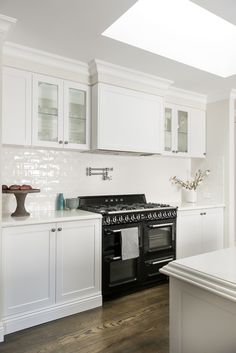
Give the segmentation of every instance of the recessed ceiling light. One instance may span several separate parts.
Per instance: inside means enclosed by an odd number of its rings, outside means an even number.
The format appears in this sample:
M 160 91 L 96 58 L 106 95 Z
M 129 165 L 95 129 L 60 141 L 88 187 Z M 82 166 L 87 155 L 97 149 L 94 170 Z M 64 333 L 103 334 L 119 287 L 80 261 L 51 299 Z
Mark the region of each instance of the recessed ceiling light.
M 105 36 L 168 58 L 222 77 L 227 77 L 236 74 L 236 26 L 208 11 L 188 0 L 139 0 L 125 13 L 107 29 L 102 34 Z

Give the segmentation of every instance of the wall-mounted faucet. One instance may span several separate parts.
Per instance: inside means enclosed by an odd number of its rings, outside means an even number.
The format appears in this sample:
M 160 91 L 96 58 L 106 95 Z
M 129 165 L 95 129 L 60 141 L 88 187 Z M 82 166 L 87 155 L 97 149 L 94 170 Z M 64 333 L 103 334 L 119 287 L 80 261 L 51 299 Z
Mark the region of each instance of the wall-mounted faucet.
M 89 176 L 98 175 L 102 175 L 104 181 L 105 180 L 112 180 L 112 176 L 109 175 L 109 172 L 113 171 L 113 168 L 95 168 L 87 167 L 86 170 L 86 175 Z

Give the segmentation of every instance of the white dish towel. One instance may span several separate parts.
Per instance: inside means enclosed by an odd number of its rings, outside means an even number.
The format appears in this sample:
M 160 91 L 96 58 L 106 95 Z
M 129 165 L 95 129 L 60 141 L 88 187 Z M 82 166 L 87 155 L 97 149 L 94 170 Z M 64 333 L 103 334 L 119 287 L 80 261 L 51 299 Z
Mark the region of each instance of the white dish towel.
M 121 252 L 122 260 L 126 260 L 135 258 L 139 257 L 139 231 L 138 227 L 130 227 L 132 228 L 128 228 L 122 229 L 121 234 L 121 241 L 122 247 Z

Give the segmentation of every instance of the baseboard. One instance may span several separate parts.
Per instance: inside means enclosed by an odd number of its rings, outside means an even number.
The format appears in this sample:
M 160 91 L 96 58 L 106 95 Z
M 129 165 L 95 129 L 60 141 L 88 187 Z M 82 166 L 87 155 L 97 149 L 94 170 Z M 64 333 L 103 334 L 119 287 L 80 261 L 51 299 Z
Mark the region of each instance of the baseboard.
M 98 295 L 88 298 L 77 301 L 59 304 L 60 305 L 55 305 L 39 310 L 33 312 L 29 312 L 22 314 L 7 317 L 2 319 L 2 334 L 1 331 L 1 324 L 0 327 L 0 342 L 2 336 L 2 342 L 4 339 L 4 335 L 24 329 L 44 323 L 61 318 L 74 314 L 98 307 L 102 305 L 102 297 L 99 293 Z

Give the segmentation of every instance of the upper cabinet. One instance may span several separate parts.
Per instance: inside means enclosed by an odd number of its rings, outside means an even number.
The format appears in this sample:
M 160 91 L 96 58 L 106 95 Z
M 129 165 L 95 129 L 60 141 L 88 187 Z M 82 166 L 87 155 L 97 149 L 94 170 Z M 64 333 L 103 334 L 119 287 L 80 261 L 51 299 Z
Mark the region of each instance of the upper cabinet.
M 162 97 L 108 84 L 99 83 L 93 86 L 92 93 L 92 148 L 100 150 L 123 151 L 145 153 L 161 153 L 162 149 L 163 113 L 164 109 Z
M 89 149 L 89 125 L 90 101 L 89 86 L 75 83 L 40 75 L 33 74 L 33 145 L 58 148 L 85 149 Z
M 168 155 L 174 155 L 184 157 L 194 157 L 203 158 L 205 155 L 205 150 L 206 146 L 205 139 L 205 113 L 203 110 L 192 108 L 187 108 L 182 106 L 171 104 L 165 105 L 164 130 L 164 149 L 163 154 Z
M 28 145 L 31 145 L 31 85 L 32 75 L 30 72 L 4 67 L 2 74 L 2 144 Z

